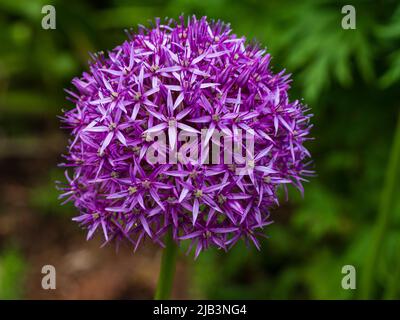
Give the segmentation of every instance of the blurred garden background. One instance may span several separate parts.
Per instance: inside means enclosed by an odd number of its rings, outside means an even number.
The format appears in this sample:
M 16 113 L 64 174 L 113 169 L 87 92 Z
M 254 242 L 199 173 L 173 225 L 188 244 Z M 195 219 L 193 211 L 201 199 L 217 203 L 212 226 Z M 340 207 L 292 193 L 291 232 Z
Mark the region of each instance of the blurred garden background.
M 399 157 L 400 144 L 394 147 L 396 124 L 400 111 L 400 4 L 398 0 L 306 1 L 206 0 L 154 0 L 138 1 L 118 0 L 102 1 L 0 0 L 0 299 L 70 299 L 74 298 L 143 299 L 153 297 L 159 270 L 160 250 L 149 243 L 134 254 L 129 246 L 122 246 L 117 254 L 114 246 L 100 248 L 100 238 L 85 242 L 85 234 L 71 219 L 77 212 L 71 205 L 60 206 L 54 180 L 63 179 L 63 171 L 56 166 L 66 146 L 67 133 L 59 129 L 58 114 L 71 106 L 65 99 L 64 88 L 70 88 L 70 80 L 86 69 L 89 53 L 113 48 L 126 38 L 124 29 L 147 23 L 155 17 L 178 17 L 180 13 L 202 15 L 230 22 L 235 33 L 261 42 L 273 56 L 274 72 L 286 68 L 293 76 L 291 99 L 303 99 L 312 108 L 315 140 L 307 145 L 313 154 L 317 175 L 305 188 L 304 200 L 294 189 L 290 193 L 290 200 L 271 213 L 275 223 L 265 229 L 269 239 L 263 241 L 261 251 L 241 245 L 226 253 L 214 250 L 203 253 L 195 262 L 192 255 L 180 254 L 173 298 L 296 299 L 321 299 L 400 298 L 400 236 Z M 55 265 L 57 272 L 57 290 L 41 289 L 41 267 L 47 264 Z M 357 272 L 357 290 L 344 290 L 341 285 L 343 265 L 353 265 Z M 41 29 L 42 5 L 51 4 L 56 7 L 56 30 Z M 356 30 L 345 30 L 341 28 L 342 6 L 352 4 L 356 10 Z

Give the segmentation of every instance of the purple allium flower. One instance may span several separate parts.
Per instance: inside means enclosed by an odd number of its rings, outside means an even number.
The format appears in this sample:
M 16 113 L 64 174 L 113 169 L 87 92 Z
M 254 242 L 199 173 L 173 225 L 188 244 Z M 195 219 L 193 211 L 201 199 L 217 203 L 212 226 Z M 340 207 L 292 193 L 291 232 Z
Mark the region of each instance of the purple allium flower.
M 79 209 L 80 215 L 74 219 L 88 230 L 88 240 L 98 229 L 102 232 L 106 241 L 128 239 L 136 248 L 146 237 L 162 245 L 162 237 L 170 228 L 176 243 L 189 238 L 197 256 L 201 251 L 211 246 L 227 250 L 241 238 L 254 243 L 259 248 L 258 236 L 262 236 L 262 228 L 270 223 L 269 210 L 278 204 L 277 190 L 281 185 L 286 191 L 286 184 L 292 184 L 303 192 L 302 183 L 311 172 L 307 169 L 309 153 L 302 144 L 309 139 L 309 111 L 298 101 L 289 102 L 288 92 L 290 79 L 283 71 L 275 74 L 271 71 L 269 53 L 232 34 L 228 24 L 191 17 L 185 22 L 182 16 L 178 22 L 168 21 L 162 25 L 158 19 L 152 29 L 141 27 L 137 34 L 129 34 L 129 39 L 107 54 L 101 53 L 94 55 L 89 71 L 72 81 L 76 91 L 67 91 L 75 107 L 65 112 L 62 121 L 71 134 L 66 161 L 67 186 L 62 188 L 64 196 Z M 215 132 L 220 131 L 238 141 L 235 133 L 241 130 L 254 133 L 254 154 L 247 164 L 248 174 L 236 174 L 236 161 L 207 164 L 202 156 L 202 161 L 150 163 L 145 156 L 154 142 L 151 133 L 166 131 L 168 146 L 163 152 L 179 149 L 185 142 L 177 138 L 180 131 L 197 133 L 206 130 L 205 146 L 209 147 Z M 204 151 L 204 146 L 195 144 Z

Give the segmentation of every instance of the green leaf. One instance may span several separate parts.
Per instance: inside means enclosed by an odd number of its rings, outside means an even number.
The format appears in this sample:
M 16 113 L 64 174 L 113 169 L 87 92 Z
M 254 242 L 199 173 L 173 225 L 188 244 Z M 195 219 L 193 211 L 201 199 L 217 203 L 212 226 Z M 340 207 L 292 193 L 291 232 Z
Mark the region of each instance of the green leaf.
M 0 254 L 0 299 L 18 299 L 22 297 L 23 287 L 22 288 L 23 281 L 23 277 L 26 267 L 24 259 L 18 250 L 13 249 L 9 248 L 11 249 L 7 249 Z

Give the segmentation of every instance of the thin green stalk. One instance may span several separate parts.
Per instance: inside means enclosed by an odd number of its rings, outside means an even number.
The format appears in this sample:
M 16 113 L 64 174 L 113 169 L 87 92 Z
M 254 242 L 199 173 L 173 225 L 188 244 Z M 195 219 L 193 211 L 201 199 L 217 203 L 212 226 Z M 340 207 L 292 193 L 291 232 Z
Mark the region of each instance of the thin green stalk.
M 381 197 L 381 200 L 376 225 L 373 235 L 373 242 L 368 256 L 367 257 L 362 279 L 361 298 L 363 299 L 367 299 L 371 298 L 374 287 L 375 276 L 375 272 L 377 265 L 377 261 L 389 220 L 390 212 L 393 207 L 393 205 L 396 195 L 395 196 L 396 183 L 400 177 L 400 112 L 399 117 L 392 147 L 390 152 L 390 156 Z
M 385 300 L 395 300 L 397 297 L 398 287 L 400 280 L 400 256 L 396 258 L 398 259 L 397 263 L 394 267 L 393 273 L 394 271 L 393 277 L 390 278 L 387 282 L 387 288 L 384 297 Z
M 162 300 L 169 299 L 173 283 L 176 262 L 177 250 L 177 246 L 174 242 L 172 236 L 172 232 L 168 232 L 166 236 L 165 243 L 166 241 L 166 246 L 163 250 L 159 278 L 155 298 L 157 300 Z

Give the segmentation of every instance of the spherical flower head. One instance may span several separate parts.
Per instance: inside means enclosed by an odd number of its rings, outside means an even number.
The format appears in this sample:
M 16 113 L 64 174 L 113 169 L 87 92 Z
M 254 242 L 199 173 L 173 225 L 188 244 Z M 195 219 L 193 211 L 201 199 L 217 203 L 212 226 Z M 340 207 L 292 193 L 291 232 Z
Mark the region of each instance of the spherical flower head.
M 128 240 L 136 250 L 146 237 L 163 246 L 163 235 L 170 230 L 175 241 L 189 240 L 196 257 L 206 248 L 214 246 L 228 251 L 240 238 L 260 248 L 259 237 L 263 235 L 262 229 L 270 223 L 270 209 L 278 205 L 277 189 L 291 183 L 303 193 L 302 183 L 311 172 L 307 168 L 310 156 L 303 144 L 309 137 L 310 126 L 308 110 L 298 101 L 289 102 L 288 92 L 290 79 L 284 72 L 272 73 L 270 65 L 270 55 L 255 45 L 247 45 L 245 39 L 232 34 L 229 26 L 219 21 L 208 21 L 206 17 L 199 19 L 193 16 L 176 22 L 171 19 L 162 24 L 157 18 L 152 28 L 141 27 L 137 33 L 129 32 L 129 39 L 107 54 L 101 53 L 94 55 L 90 65 L 90 70 L 72 81 L 76 89 L 68 92 L 74 107 L 63 114 L 62 121 L 71 134 L 65 161 L 67 184 L 61 187 L 64 197 L 78 208 L 80 215 L 73 219 L 88 229 L 88 240 L 98 230 L 104 237 L 106 242 Z

